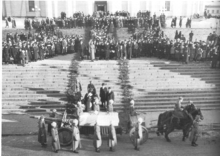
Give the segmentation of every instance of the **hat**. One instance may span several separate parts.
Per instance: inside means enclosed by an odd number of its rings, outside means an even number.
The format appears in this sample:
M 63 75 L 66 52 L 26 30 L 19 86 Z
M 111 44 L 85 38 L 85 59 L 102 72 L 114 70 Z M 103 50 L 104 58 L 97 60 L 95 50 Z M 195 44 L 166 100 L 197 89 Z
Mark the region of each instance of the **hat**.
M 52 122 L 51 125 L 51 126 L 55 128 L 57 126 L 56 122 Z
M 130 105 L 134 105 L 134 101 L 133 98 L 130 102 Z
M 88 96 L 92 96 L 92 93 L 89 93 Z
M 138 118 L 138 122 L 141 123 L 143 122 L 143 119 L 142 118 Z
M 77 119 L 73 119 L 72 122 L 73 124 L 78 125 L 78 120 Z
M 113 104 L 115 102 L 112 100 L 113 99 L 109 100 L 109 104 Z

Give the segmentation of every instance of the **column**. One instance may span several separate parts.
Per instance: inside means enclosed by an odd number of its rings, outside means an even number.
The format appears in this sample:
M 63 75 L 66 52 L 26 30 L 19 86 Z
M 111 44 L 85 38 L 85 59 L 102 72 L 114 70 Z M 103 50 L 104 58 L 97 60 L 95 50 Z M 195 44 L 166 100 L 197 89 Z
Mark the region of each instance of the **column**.
M 52 5 L 52 1 L 46 1 L 47 9 L 46 8 L 47 11 L 46 15 L 48 16 L 46 17 L 53 18 Z
M 73 1 L 69 0 L 67 0 L 66 3 L 67 13 L 67 17 L 72 17 L 73 16 L 73 12 L 72 5 Z
M 53 1 L 54 5 L 53 6 L 54 13 L 54 17 L 58 17 L 59 16 L 58 13 L 58 2 L 57 1 Z
M 11 3 L 10 5 L 11 1 L 3 1 L 5 4 L 6 16 L 11 16 L 12 15 L 11 8 Z M 2 3 L 2 2 L 1 1 L 1 3 Z
M 36 11 L 35 12 L 35 16 L 38 17 L 40 16 L 41 10 L 37 10 L 40 9 L 41 9 L 40 6 L 40 2 L 37 0 L 35 0 L 35 5 Z
M 94 1 L 92 0 L 90 0 L 86 3 L 88 3 L 88 14 L 91 15 L 93 14 L 94 10 Z

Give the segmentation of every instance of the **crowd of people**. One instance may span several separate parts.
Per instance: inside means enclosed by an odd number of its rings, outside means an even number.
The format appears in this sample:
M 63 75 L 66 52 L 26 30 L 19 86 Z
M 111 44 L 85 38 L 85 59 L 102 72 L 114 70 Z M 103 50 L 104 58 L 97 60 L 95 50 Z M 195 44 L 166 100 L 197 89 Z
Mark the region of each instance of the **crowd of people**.
M 81 27 L 91 27 L 91 38 L 88 44 L 83 45 L 83 41 L 82 37 L 76 36 L 63 36 L 59 27 L 56 28 L 57 23 L 56 18 L 52 19 L 47 18 L 40 21 L 37 19 L 32 20 L 32 27 L 36 29 L 39 28 L 41 29 L 34 34 L 28 33 L 25 38 L 25 34 L 8 34 L 6 41 L 3 45 L 3 62 L 8 63 L 12 62 L 12 63 L 36 61 L 38 59 L 43 59 L 46 57 L 52 57 L 59 54 L 78 52 L 81 59 L 89 58 L 93 61 L 97 59 L 129 59 L 141 57 L 150 57 L 154 56 L 160 58 L 165 58 L 172 60 L 180 61 L 187 64 L 190 61 L 199 61 L 212 60 L 212 67 L 215 68 L 217 63 L 219 60 L 219 37 L 216 33 L 210 34 L 206 41 L 196 40 L 193 41 L 193 32 L 189 33 L 189 38 L 185 36 L 180 32 L 176 31 L 174 39 L 168 38 L 160 28 L 160 21 L 165 20 L 165 15 L 161 15 L 158 19 L 155 14 L 151 17 L 150 11 L 140 11 L 137 13 L 137 17 L 129 17 L 129 13 L 121 12 L 117 12 L 113 15 L 108 12 L 97 12 L 92 16 L 84 16 L 84 14 L 80 12 L 74 13 L 73 19 L 71 23 L 64 15 L 63 19 L 65 27 L 77 27 L 77 25 Z M 145 27 L 144 31 L 140 33 L 133 33 L 128 39 L 122 40 L 118 40 L 114 35 L 114 30 L 119 27 L 135 27 L 133 28 Z M 25 28 L 29 29 L 31 26 L 29 19 L 25 19 Z M 172 21 L 173 27 L 176 27 L 177 18 L 175 17 Z M 187 19 L 187 27 L 191 25 L 191 19 Z M 179 27 L 182 27 L 182 17 L 180 17 Z M 82 22 L 76 22 L 77 20 L 83 18 Z
M 125 40 L 117 40 L 117 41 L 113 38 L 108 37 L 104 31 L 93 31 L 93 36 L 89 43 L 89 51 L 91 60 L 94 62 L 95 58 L 102 59 L 129 59 L 141 57 L 152 57 L 152 56 L 160 58 L 165 58 L 170 60 L 174 60 L 179 62 L 186 63 L 194 61 L 201 61 L 212 60 L 212 67 L 215 68 L 217 63 L 219 60 L 219 42 L 220 44 L 219 36 L 214 32 L 208 36 L 207 41 L 197 40 L 193 41 L 193 34 L 192 30 L 189 34 L 189 38 L 184 36 L 181 32 L 176 31 L 175 38 L 173 39 L 167 38 L 162 31 L 149 30 L 144 32 L 140 34 L 133 34 L 129 39 Z
M 137 13 L 137 17 L 131 17 L 129 12 L 125 11 L 116 11 L 115 14 L 110 13 L 108 12 L 98 11 L 93 13 L 93 15 L 85 15 L 81 12 L 74 13 L 72 17 L 66 17 L 66 16 L 65 12 L 62 12 L 60 18 L 53 18 L 39 19 L 35 18 L 31 20 L 27 18 L 25 19 L 24 24 L 25 29 L 29 30 L 29 29 L 33 28 L 40 31 L 43 29 L 44 30 L 54 29 L 55 26 L 58 26 L 60 28 L 78 28 L 89 27 L 94 26 L 97 21 L 104 23 L 106 23 L 111 19 L 115 27 L 119 28 L 124 27 L 131 28 L 143 28 L 147 29 L 152 27 L 156 27 L 160 25 L 165 28 L 165 16 L 166 15 L 162 14 L 158 17 L 154 14 L 151 18 L 150 11 L 143 11 L 145 12 L 140 11 Z
M 22 32 L 13 34 L 12 33 L 8 33 L 4 42 L 3 40 L 3 49 L 2 47 L 3 53 L 3 62 L 6 64 L 20 64 L 24 66 L 30 62 L 31 62 L 44 59 L 53 57 L 57 55 L 63 55 L 72 53 L 77 52 L 82 52 L 83 48 L 82 43 L 83 45 L 83 39 L 81 36 L 75 35 L 68 35 L 64 36 L 62 32 L 58 29 L 56 29 L 53 34 L 49 33 L 47 33 L 44 31 L 34 33 L 34 34 L 29 31 L 27 35 Z

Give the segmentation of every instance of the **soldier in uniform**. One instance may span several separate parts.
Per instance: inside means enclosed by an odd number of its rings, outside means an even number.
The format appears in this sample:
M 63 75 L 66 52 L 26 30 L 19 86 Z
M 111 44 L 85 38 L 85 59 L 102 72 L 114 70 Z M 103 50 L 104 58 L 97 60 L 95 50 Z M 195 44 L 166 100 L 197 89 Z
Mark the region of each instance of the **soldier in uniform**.
M 46 147 L 47 145 L 47 137 L 46 130 L 46 126 L 44 118 L 44 116 L 41 116 L 38 123 L 39 130 L 38 131 L 38 142 L 41 143 L 42 147 Z
M 194 146 L 198 146 L 198 144 L 196 143 L 198 139 L 199 135 L 199 123 L 201 120 L 200 119 L 200 115 L 197 115 L 195 118 L 194 122 L 193 120 L 192 130 L 190 136 L 191 145 Z
M 141 123 L 142 125 L 143 119 L 142 118 L 138 118 L 138 121 L 135 127 L 134 140 L 134 142 L 135 150 L 139 150 L 139 148 L 141 141 L 143 138 L 142 128 Z
M 110 151 L 114 151 L 114 149 L 117 143 L 117 138 L 115 128 L 112 123 L 111 121 L 110 124 L 110 125 L 108 129 L 109 133 L 108 131 L 108 145 L 110 149 Z
M 101 133 L 99 124 L 98 123 L 97 121 L 96 124 L 94 126 L 94 133 L 93 144 L 95 148 L 95 151 L 99 153 L 100 152 L 100 148 L 102 143 Z
M 73 134 L 72 132 L 73 140 L 72 144 L 73 148 L 72 146 L 73 149 L 74 154 L 75 153 L 79 153 L 78 150 L 78 149 L 80 146 L 80 134 L 78 126 L 78 121 L 79 120 L 75 119 L 73 120 L 72 121 L 72 125 L 73 123 L 72 128 L 72 130 Z
M 51 132 L 52 136 L 52 149 L 55 153 L 59 153 L 58 152 L 60 149 L 60 144 L 59 137 L 58 133 L 57 126 L 56 122 L 52 122 L 51 126 L 52 126 Z
M 49 116 L 49 117 L 54 118 L 56 118 L 56 114 L 57 110 L 55 109 L 53 109 Z M 51 131 L 52 124 L 48 124 L 48 132 L 51 137 L 51 134 L 52 136 Z

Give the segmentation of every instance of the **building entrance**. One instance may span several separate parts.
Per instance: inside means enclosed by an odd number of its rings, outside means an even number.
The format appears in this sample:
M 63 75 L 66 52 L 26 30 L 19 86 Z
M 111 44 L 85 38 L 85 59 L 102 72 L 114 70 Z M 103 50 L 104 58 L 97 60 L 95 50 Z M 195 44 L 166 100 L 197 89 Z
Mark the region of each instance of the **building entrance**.
M 107 1 L 95 1 L 94 10 L 97 11 L 102 11 L 106 12 L 107 10 Z

